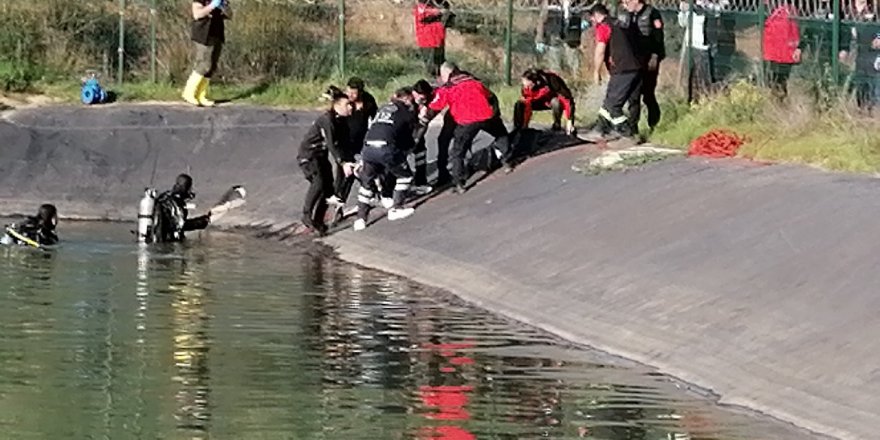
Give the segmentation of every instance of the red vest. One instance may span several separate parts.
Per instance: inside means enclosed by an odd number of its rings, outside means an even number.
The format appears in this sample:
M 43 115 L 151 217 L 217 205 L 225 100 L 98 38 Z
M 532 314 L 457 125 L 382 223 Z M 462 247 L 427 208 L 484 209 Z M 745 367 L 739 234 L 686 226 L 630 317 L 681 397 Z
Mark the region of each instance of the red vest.
M 415 24 L 415 33 L 418 46 L 424 48 L 434 48 L 443 46 L 445 41 L 445 28 L 440 18 L 442 14 L 441 10 L 435 6 L 418 2 L 413 8 L 413 13 Z M 429 22 L 424 22 L 427 18 Z

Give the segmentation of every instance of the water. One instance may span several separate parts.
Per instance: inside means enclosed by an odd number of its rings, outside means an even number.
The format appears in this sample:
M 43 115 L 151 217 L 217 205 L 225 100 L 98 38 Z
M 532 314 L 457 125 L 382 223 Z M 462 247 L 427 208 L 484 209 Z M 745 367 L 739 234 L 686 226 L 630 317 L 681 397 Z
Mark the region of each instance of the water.
M 648 369 L 618 364 L 603 356 L 567 344 L 541 332 L 460 303 L 405 280 L 346 264 L 315 252 L 239 235 L 211 232 L 186 244 L 138 252 L 127 224 L 67 223 L 62 225 L 63 247 L 47 254 L 27 249 L 0 249 L 0 389 L 0 437 L 14 439 L 470 439 L 582 438 L 605 439 L 805 439 L 805 435 L 778 423 L 720 409 Z

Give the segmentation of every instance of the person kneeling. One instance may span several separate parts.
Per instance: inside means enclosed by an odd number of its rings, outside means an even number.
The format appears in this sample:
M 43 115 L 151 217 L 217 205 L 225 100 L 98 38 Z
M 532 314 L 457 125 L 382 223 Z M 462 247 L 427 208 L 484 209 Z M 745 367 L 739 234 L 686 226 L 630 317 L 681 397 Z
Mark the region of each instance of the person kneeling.
M 377 179 L 387 182 L 394 180 L 393 203 L 388 212 L 388 219 L 392 221 L 406 218 L 413 214 L 414 209 L 403 207 L 413 180 L 413 175 L 407 163 L 407 155 L 415 146 L 414 132 L 418 124 L 417 117 L 413 109 L 412 88 L 405 87 L 396 91 L 390 102 L 379 109 L 365 137 L 365 145 L 362 151 L 362 168 L 359 175 L 361 184 L 358 196 L 358 218 L 353 225 L 355 230 L 365 230 L 371 206 L 380 192 L 376 184 Z M 386 179 L 388 175 L 392 175 L 394 179 Z
M 564 81 L 559 75 L 553 72 L 539 69 L 527 69 L 522 76 L 522 98 L 515 104 L 514 113 L 514 126 L 517 131 L 528 127 L 533 111 L 551 110 L 553 117 L 552 131 L 562 131 L 562 116 L 565 115 L 565 133 L 571 135 L 574 131 L 574 101 L 573 94 Z
M 30 216 L 23 222 L 19 224 L 14 223 L 6 227 L 5 232 L 0 238 L 0 244 L 6 245 L 21 244 L 21 245 L 28 244 L 36 247 L 56 244 L 59 240 L 55 230 L 57 223 L 57 211 L 54 205 L 50 204 L 44 204 L 39 207 L 38 212 L 36 216 Z

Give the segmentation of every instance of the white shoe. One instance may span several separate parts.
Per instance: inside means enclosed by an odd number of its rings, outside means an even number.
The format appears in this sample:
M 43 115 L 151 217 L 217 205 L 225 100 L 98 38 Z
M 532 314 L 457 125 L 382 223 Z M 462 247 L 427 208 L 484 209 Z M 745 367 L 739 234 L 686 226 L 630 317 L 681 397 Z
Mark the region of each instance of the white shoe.
M 381 205 L 386 209 L 390 209 L 394 206 L 394 202 L 393 198 L 383 198 L 385 197 L 381 198 Z
M 411 192 L 416 195 L 421 196 L 427 195 L 431 193 L 433 189 L 433 187 L 428 185 L 424 185 L 422 186 L 415 186 L 411 188 Z
M 353 229 L 356 231 L 361 231 L 365 229 L 366 227 L 366 221 L 362 219 L 358 219 L 354 222 Z
M 389 221 L 401 220 L 410 216 L 414 213 L 415 209 L 413 208 L 393 208 L 388 211 L 387 217 Z
M 344 202 L 339 199 L 336 195 L 333 195 L 326 200 L 329 205 L 336 207 L 340 206 L 344 206 Z

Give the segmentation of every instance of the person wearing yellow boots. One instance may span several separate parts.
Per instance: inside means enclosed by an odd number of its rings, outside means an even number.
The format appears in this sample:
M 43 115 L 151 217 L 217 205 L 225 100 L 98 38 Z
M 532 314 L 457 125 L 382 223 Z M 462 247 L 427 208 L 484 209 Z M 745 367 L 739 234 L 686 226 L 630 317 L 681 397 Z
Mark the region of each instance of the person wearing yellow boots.
M 193 105 L 210 107 L 215 103 L 207 98 L 207 91 L 212 74 L 216 71 L 223 44 L 225 43 L 225 20 L 232 18 L 232 12 L 227 0 L 193 0 L 192 7 L 193 22 L 191 26 L 191 38 L 194 43 L 194 68 L 187 82 L 182 96 L 185 101 Z

